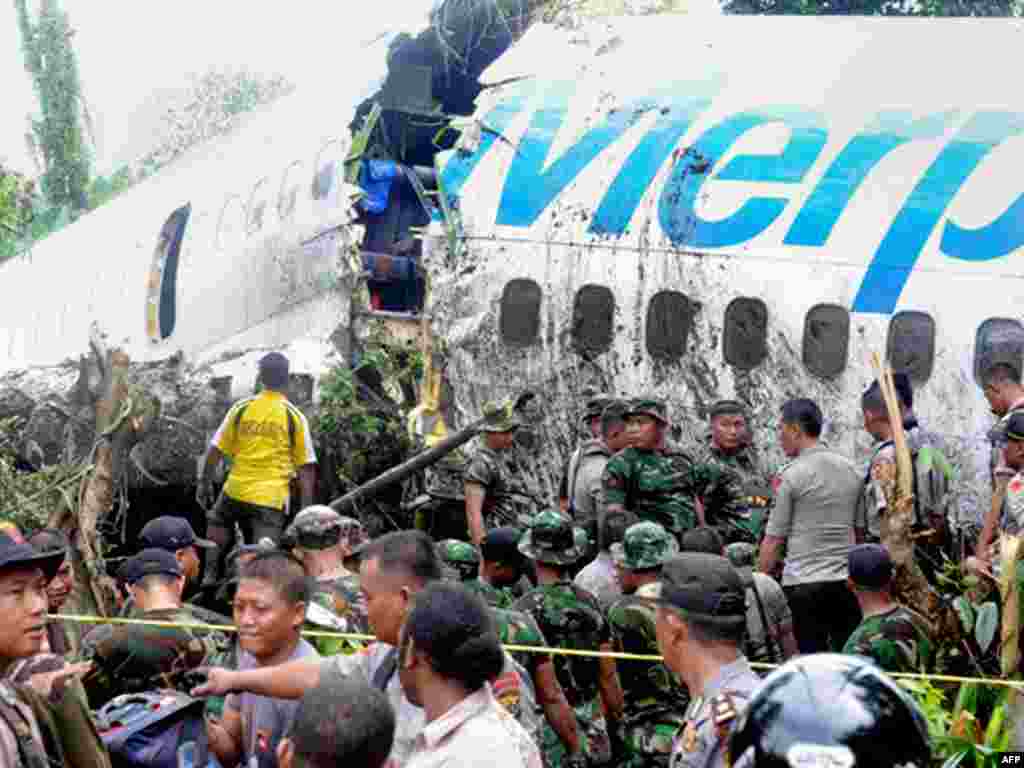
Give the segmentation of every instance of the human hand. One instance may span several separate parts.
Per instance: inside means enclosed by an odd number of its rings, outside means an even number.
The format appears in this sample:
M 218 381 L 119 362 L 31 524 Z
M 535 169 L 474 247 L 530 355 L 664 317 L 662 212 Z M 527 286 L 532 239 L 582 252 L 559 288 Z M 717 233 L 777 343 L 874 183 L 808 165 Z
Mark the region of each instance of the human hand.
M 193 697 L 216 696 L 225 695 L 235 690 L 233 671 L 227 669 L 215 667 L 201 667 L 196 669 L 196 673 L 205 676 L 205 682 L 193 688 L 190 692 Z

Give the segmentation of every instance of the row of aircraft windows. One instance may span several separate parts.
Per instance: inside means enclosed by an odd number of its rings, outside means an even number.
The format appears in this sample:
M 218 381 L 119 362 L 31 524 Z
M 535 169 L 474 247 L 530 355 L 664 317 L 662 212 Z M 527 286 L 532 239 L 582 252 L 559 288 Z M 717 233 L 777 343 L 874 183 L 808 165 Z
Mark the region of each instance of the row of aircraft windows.
M 834 378 L 847 367 L 850 335 L 850 312 L 842 305 L 823 303 L 813 306 L 805 316 L 802 343 L 802 362 L 810 373 L 821 378 Z M 760 298 L 738 296 L 726 307 L 723 329 L 723 358 L 728 365 L 746 371 L 757 367 L 767 356 L 768 309 Z M 646 349 L 652 358 L 672 362 L 683 358 L 698 304 L 681 292 L 666 290 L 655 294 L 648 304 L 645 327 Z M 934 319 L 926 312 L 904 311 L 891 316 L 885 351 L 895 370 L 906 371 L 917 384 L 928 381 L 934 366 L 936 329 Z M 615 300 L 612 291 L 606 286 L 591 284 L 578 289 L 573 304 L 571 335 L 574 349 L 589 357 L 608 351 L 613 341 Z M 521 347 L 533 345 L 539 338 L 542 289 L 534 280 L 522 278 L 509 281 L 505 286 L 500 304 L 499 332 L 504 344 Z M 976 333 L 974 366 L 976 375 L 995 362 L 1012 363 L 1019 371 L 1024 353 L 1024 328 L 1018 320 L 995 318 L 984 321 Z

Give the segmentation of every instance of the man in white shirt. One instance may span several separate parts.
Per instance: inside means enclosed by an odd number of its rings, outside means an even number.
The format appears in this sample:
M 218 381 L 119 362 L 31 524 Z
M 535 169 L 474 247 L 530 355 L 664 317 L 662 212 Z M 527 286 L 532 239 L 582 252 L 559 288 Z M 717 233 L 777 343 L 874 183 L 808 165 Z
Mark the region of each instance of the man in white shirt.
M 488 681 L 499 673 L 504 663 L 503 653 L 490 613 L 481 599 L 458 584 L 436 583 L 419 593 L 402 629 L 400 645 L 400 679 L 407 698 L 422 707 L 425 713 L 425 724 L 416 738 L 414 749 L 406 765 L 410 768 L 456 768 L 481 765 L 481 749 L 487 750 L 486 762 L 489 768 L 541 768 L 542 764 L 537 746 L 517 721 L 497 702 Z

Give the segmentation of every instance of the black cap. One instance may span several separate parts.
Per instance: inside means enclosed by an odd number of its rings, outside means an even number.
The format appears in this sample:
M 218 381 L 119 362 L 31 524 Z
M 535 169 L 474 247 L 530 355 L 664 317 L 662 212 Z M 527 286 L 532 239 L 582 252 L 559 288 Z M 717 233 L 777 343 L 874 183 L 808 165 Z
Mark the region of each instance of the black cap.
M 851 548 L 848 557 L 848 574 L 851 581 L 858 586 L 870 589 L 882 589 L 890 583 L 893 572 L 893 565 L 890 554 L 884 546 L 877 544 L 861 544 Z
M 177 559 L 172 553 L 164 549 L 152 547 L 143 550 L 127 560 L 122 566 L 119 572 L 120 578 L 129 584 L 134 584 L 145 576 L 157 574 L 164 574 L 178 577 L 182 576 L 182 571 Z
M 709 411 L 709 419 L 724 415 L 746 415 L 746 409 L 744 405 L 738 401 L 734 400 L 719 400 L 712 405 Z
M 728 627 L 738 626 L 746 622 L 746 604 L 745 589 L 740 575 L 727 558 L 717 555 L 690 552 L 678 555 L 664 563 L 658 582 L 641 587 L 636 593 L 638 597 L 654 599 L 684 612 L 685 616 L 701 621 Z
M 260 359 L 258 365 L 261 379 L 265 385 L 284 384 L 288 382 L 290 367 L 288 358 L 280 352 L 270 352 Z
M 523 557 L 517 546 L 522 536 L 522 532 L 516 527 L 500 527 L 488 530 L 481 543 L 480 551 L 483 559 L 490 562 L 517 564 L 522 563 Z
M 1024 413 L 1016 412 L 1011 415 L 1007 421 L 1005 431 L 1006 439 L 1019 442 L 1024 440 Z
M 53 550 L 43 553 L 36 552 L 26 541 L 18 528 L 12 522 L 0 522 L 0 569 L 35 566 L 41 568 L 48 580 L 53 578 L 63 563 L 65 556 L 65 550 L 61 549 Z
M 140 534 L 140 540 L 143 547 L 155 547 L 173 552 L 192 545 L 204 548 L 211 548 L 217 546 L 211 541 L 197 537 L 188 520 L 180 517 L 168 516 L 161 516 L 149 521 L 143 528 Z

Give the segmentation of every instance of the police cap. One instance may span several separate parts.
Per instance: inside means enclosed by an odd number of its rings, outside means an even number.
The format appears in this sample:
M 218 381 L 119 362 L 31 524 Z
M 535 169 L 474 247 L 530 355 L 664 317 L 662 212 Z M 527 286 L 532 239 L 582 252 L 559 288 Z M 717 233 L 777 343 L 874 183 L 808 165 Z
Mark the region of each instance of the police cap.
M 665 561 L 658 582 L 642 586 L 636 593 L 639 597 L 650 598 L 670 607 L 680 610 L 687 618 L 724 627 L 734 627 L 744 624 L 746 620 L 745 588 L 738 572 L 725 557 L 702 553 L 686 552 Z

